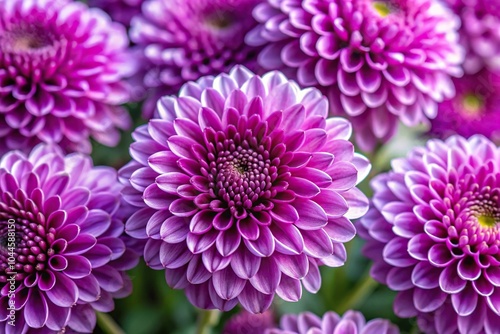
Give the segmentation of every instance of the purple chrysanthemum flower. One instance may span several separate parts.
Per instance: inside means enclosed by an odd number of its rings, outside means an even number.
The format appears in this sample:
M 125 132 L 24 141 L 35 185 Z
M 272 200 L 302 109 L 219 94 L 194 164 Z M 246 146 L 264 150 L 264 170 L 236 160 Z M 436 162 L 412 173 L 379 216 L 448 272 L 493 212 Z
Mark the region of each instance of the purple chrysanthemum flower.
M 131 38 L 139 47 L 143 48 L 145 57 L 143 85 L 149 89 L 150 96 L 143 109 L 143 117 L 150 118 L 153 114 L 158 98 L 168 94 L 176 94 L 182 85 L 188 81 L 195 80 L 206 75 L 216 75 L 222 72 L 228 72 L 234 65 L 241 64 L 252 70 L 257 70 L 256 59 L 259 48 L 247 46 L 244 42 L 244 37 L 246 33 L 256 26 L 257 22 L 251 16 L 252 9 L 263 0 L 151 0 L 145 2 L 142 8 L 142 15 L 132 21 L 131 32 Z
M 0 161 L 0 333 L 24 333 L 32 329 L 39 329 L 39 333 L 52 333 L 70 331 L 91 333 L 95 325 L 95 311 L 108 312 L 114 308 L 113 298 L 127 296 L 131 290 L 131 284 L 124 272 L 137 264 L 138 256 L 126 245 L 133 245 L 133 240 L 123 234 L 126 208 L 120 208 L 122 187 L 117 178 L 116 171 L 109 167 L 94 167 L 90 158 L 78 153 L 65 156 L 59 148 L 40 144 L 27 156 L 18 151 L 8 152 Z M 15 328 L 8 323 L 14 318 Z M 13 301 L 15 306 L 9 306 L 9 301 Z
M 198 307 L 229 310 L 239 302 L 250 312 L 259 313 L 269 308 L 275 294 L 288 301 L 300 300 L 302 292 L 301 282 L 308 291 L 315 292 L 320 288 L 319 265 L 342 266 L 346 258 L 344 243 L 354 237 L 355 229 L 349 219 L 360 218 L 367 210 L 367 199 L 355 185 L 368 174 L 370 165 L 366 158 L 354 153 L 353 144 L 347 141 L 351 134 L 350 122 L 340 118 L 327 119 L 328 105 L 326 98 L 314 89 L 302 90 L 278 71 L 260 77 L 237 65 L 230 73 L 186 83 L 180 91 L 180 97 L 163 97 L 158 104 L 158 118 L 137 129 L 133 135 L 135 142 L 131 146 L 132 161 L 120 171 L 120 177 L 126 185 L 123 193 L 125 200 L 141 209 L 127 221 L 126 230 L 131 236 L 147 240 L 144 256 L 149 266 L 156 269 L 166 269 L 166 280 L 172 288 L 185 289 L 189 300 Z
M 128 113 L 118 105 L 127 101 L 129 92 L 121 80 L 130 73 L 132 66 L 126 55 L 126 50 L 129 43 L 124 27 L 111 21 L 105 13 L 97 9 L 89 9 L 82 3 L 64 0 L 36 0 L 30 1 L 0 0 L 0 115 L 0 134 L 2 138 L 0 150 L 19 149 L 27 151 L 39 142 L 57 143 L 67 151 L 91 152 L 90 136 L 101 143 L 111 146 L 118 144 L 120 134 L 117 128 L 127 128 L 130 124 Z
M 309 312 L 306 312 L 296 315 L 289 314 L 282 317 L 280 323 L 280 328 L 269 330 L 265 334 L 359 334 L 399 334 L 398 328 L 387 320 L 383 319 L 374 319 L 367 322 L 361 312 L 349 310 L 341 317 L 336 313 L 331 311 L 324 314 L 325 315 L 321 318 Z
M 286 69 L 301 85 L 321 88 L 330 99 L 333 114 L 347 114 L 353 122 L 357 142 L 363 150 L 371 150 L 379 140 L 386 141 L 393 136 L 397 128 L 398 119 L 408 126 L 414 126 L 436 116 L 437 103 L 454 96 L 454 89 L 450 75 L 461 75 L 460 63 L 463 57 L 457 34 L 458 19 L 438 1 L 424 0 L 391 0 L 383 1 L 361 0 L 270 0 L 256 7 L 253 15 L 261 24 L 246 36 L 246 42 L 251 45 L 266 45 L 258 57 L 260 65 L 268 69 Z
M 445 101 L 439 105 L 437 117 L 431 121 L 432 126 L 431 130 L 431 134 L 444 138 L 448 137 L 453 134 L 458 134 L 467 138 L 475 134 L 481 134 L 491 139 L 496 142 L 500 142 L 500 77 L 496 74 L 484 70 L 474 75 L 467 75 L 459 79 L 454 80 L 457 93 L 455 97 L 451 100 Z
M 261 314 L 254 314 L 244 311 L 242 311 L 229 319 L 225 325 L 222 334 L 254 334 L 258 333 L 262 334 L 268 329 L 275 327 L 273 314 L 271 311 L 267 311 Z
M 460 35 L 460 40 L 466 51 L 466 58 L 463 66 L 466 73 L 472 74 L 476 73 L 486 67 L 489 71 L 496 71 L 500 70 L 500 35 L 497 28 L 500 24 L 500 2 L 497 0 L 444 0 L 461 19 L 462 23 L 459 31 Z
M 500 149 L 483 136 L 476 135 L 467 140 L 459 136 L 454 136 L 444 141 L 431 139 L 424 148 L 414 149 L 407 157 L 393 160 L 391 172 L 377 176 L 371 183 L 374 190 L 373 206 L 361 222 L 360 235 L 368 241 L 364 249 L 364 254 L 375 261 L 371 273 L 376 280 L 399 292 L 394 305 L 396 314 L 404 318 L 418 316 L 420 325 L 429 333 L 493 334 L 498 333 L 500 326 Z
M 104 11 L 110 15 L 113 20 L 118 22 L 128 27 L 133 17 L 141 12 L 141 5 L 146 0 L 89 0 L 88 2 L 89 6 L 101 8 Z

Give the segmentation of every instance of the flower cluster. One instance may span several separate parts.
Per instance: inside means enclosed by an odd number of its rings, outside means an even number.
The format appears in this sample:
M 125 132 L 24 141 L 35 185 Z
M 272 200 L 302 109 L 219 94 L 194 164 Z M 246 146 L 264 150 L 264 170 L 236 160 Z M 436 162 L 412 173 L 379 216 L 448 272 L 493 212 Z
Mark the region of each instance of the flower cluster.
M 413 150 L 406 158 L 397 159 L 392 162 L 392 171 L 378 176 L 371 182 L 374 191 L 373 206 L 362 220 L 361 236 L 368 240 L 364 254 L 373 260 L 372 277 L 399 292 L 394 305 L 395 313 L 401 317 L 419 317 L 421 327 L 428 333 L 498 333 L 500 315 L 500 149 L 484 137 L 477 135 L 467 140 L 456 135 L 445 141 L 430 140 L 425 147 Z
M 123 194 L 126 201 L 140 208 L 126 223 L 126 231 L 133 237 L 147 240 L 144 256 L 149 266 L 156 269 L 166 268 L 166 280 L 171 287 L 185 290 L 190 302 L 201 308 L 228 310 L 240 302 L 244 308 L 253 313 L 263 312 L 270 306 L 275 294 L 288 301 L 298 301 L 301 297 L 303 284 L 308 291 L 316 292 L 320 286 L 319 265 L 342 266 L 346 259 L 343 243 L 354 238 L 355 230 L 349 219 L 359 218 L 368 210 L 367 198 L 355 187 L 368 173 L 371 164 L 363 157 L 355 153 L 353 146 L 348 140 L 351 134 L 350 122 L 340 118 L 327 118 L 328 106 L 327 99 L 314 89 L 302 90 L 279 72 L 271 72 L 262 77 L 255 75 L 243 67 L 237 66 L 228 74 L 204 78 L 184 85 L 178 97 L 163 97 L 158 104 L 159 117 L 136 130 L 130 152 L 134 160 L 120 171 L 121 178 L 126 185 Z
M 260 0 L 151 0 L 145 2 L 142 8 L 142 14 L 132 21 L 131 32 L 131 38 L 143 51 L 144 60 L 143 77 L 143 85 L 148 88 L 149 99 L 145 104 L 142 115 L 149 119 L 153 114 L 158 98 L 168 94 L 176 94 L 182 85 L 188 81 L 195 80 L 206 75 L 216 75 L 220 73 L 227 72 L 236 64 L 244 65 L 252 70 L 256 70 L 256 54 L 259 49 L 244 44 L 244 35 L 255 26 L 256 22 L 249 14 Z
M 348 115 L 356 129 L 355 136 L 360 147 L 370 151 L 380 140 L 386 141 L 394 135 L 399 119 L 408 126 L 426 123 L 437 115 L 437 103 L 454 96 L 454 89 L 451 76 L 461 75 L 462 51 L 458 43 L 457 18 L 436 0 L 397 0 L 383 1 L 361 0 L 336 0 L 298 1 L 277 0 L 263 3 L 255 9 L 254 16 L 261 24 L 246 36 L 247 44 L 264 47 L 258 58 L 260 65 L 268 69 L 283 69 L 304 86 L 315 86 L 323 90 L 329 96 L 334 114 Z
M 128 39 L 124 27 L 111 21 L 105 13 L 96 9 L 89 9 L 82 3 L 64 0 L 40 0 L 26 1 L 0 0 L 0 115 L 0 133 L 1 137 L 0 152 L 15 149 L 28 150 L 39 142 L 56 143 L 68 151 L 91 152 L 89 136 L 106 145 L 112 146 L 117 144 L 120 138 L 119 128 L 129 128 L 130 122 L 127 112 L 118 105 L 127 102 L 129 92 L 122 80 L 129 75 L 132 67 L 127 55 Z
M 281 318 L 280 328 L 266 331 L 265 334 L 333 334 L 359 334 L 399 334 L 398 328 L 387 320 L 381 319 L 374 319 L 368 322 L 360 312 L 354 311 L 348 311 L 341 317 L 334 312 L 329 311 L 321 318 L 309 312 L 305 312 L 298 315 L 286 315 Z
M 65 157 L 59 147 L 39 145 L 28 156 L 16 151 L 4 155 L 0 161 L 0 323 L 0 332 L 9 334 L 14 327 L 9 324 L 9 293 L 14 283 L 15 307 L 15 329 L 24 334 L 30 329 L 37 329 L 45 333 L 72 331 L 83 333 L 92 333 L 96 320 L 95 311 L 108 312 L 114 308 L 113 297 L 126 297 L 131 291 L 131 284 L 124 272 L 138 264 L 138 256 L 129 246 L 134 242 L 124 235 L 124 211 L 119 207 L 122 203 L 120 193 L 122 187 L 118 181 L 116 171 L 110 167 L 93 167 L 91 158 L 75 153 Z M 14 241 L 7 238 L 11 232 L 15 234 Z M 15 226 L 12 232 L 9 221 Z

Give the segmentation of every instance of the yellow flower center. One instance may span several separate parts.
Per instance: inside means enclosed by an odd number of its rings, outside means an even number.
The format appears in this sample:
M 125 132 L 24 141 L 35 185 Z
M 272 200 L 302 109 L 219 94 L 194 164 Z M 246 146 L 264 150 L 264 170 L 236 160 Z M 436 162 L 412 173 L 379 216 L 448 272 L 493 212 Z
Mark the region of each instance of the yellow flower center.
M 389 6 L 386 2 L 378 1 L 374 1 L 372 4 L 373 7 L 376 11 L 381 17 L 385 17 L 389 15 L 391 12 L 391 10 Z
M 480 114 L 482 108 L 484 104 L 484 102 L 482 98 L 474 94 L 468 94 L 463 97 L 462 104 L 465 111 L 467 115 L 474 116 L 478 116 L 476 115 Z
M 494 217 L 493 216 L 481 214 L 477 218 L 478 221 L 481 226 L 489 228 L 494 227 L 495 227 L 497 223 Z

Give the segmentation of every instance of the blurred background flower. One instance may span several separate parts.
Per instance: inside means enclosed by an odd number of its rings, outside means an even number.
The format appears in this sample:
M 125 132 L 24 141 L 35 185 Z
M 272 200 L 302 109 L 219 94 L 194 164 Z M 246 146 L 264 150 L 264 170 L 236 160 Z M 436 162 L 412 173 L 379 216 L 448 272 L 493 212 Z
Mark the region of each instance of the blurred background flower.
M 458 19 L 438 1 L 423 0 L 359 1 L 348 0 L 344 1 L 294 1 L 278 0 L 266 2 L 257 6 L 254 16 L 261 24 L 246 36 L 246 42 L 250 45 L 265 47 L 258 56 L 259 64 L 267 69 L 280 69 L 294 78 L 304 87 L 315 86 L 325 91 L 331 101 L 331 112 L 335 115 L 348 115 L 354 126 L 357 144 L 364 150 L 372 150 L 380 141 L 387 142 L 395 133 L 399 120 L 411 127 L 424 123 L 436 116 L 438 103 L 455 95 L 451 76 L 461 76 L 462 51 L 458 44 Z
M 88 0 L 88 5 L 91 7 L 97 7 L 101 9 L 109 15 L 112 19 L 112 20 L 120 23 L 129 28 L 131 21 L 133 17 L 141 12 L 141 5 L 146 0 Z
M 468 138 L 475 134 L 481 134 L 491 139 L 496 142 L 500 142 L 500 75 L 485 70 L 483 70 L 474 75 L 467 75 L 454 81 L 457 92 L 456 96 L 452 99 L 439 104 L 437 117 L 431 121 L 432 126 L 430 131 L 432 135 L 442 138 L 446 138 L 454 134 L 458 134 Z
M 118 182 L 116 171 L 110 167 L 94 167 L 90 157 L 76 153 L 64 156 L 62 151 L 54 146 L 39 145 L 27 156 L 17 151 L 7 153 L 0 161 L 0 245 L 0 326 L 2 333 L 12 333 L 13 329 L 20 333 L 32 332 L 36 329 L 45 333 L 72 331 L 83 333 L 92 333 L 96 323 L 95 311 L 110 312 L 114 307 L 113 298 L 123 298 L 131 293 L 132 285 L 125 271 L 137 266 L 139 257 L 134 248 L 131 240 L 123 235 L 126 207 L 121 207 L 120 191 L 122 187 Z M 8 219 L 15 220 L 15 270 L 8 266 Z M 9 313 L 8 307 L 11 272 L 15 272 L 15 327 L 7 324 Z
M 89 9 L 82 3 L 62 0 L 54 1 L 44 0 L 22 1 L 0 0 L 0 115 L 0 135 L 4 138 L 0 143 L 0 152 L 12 149 L 28 150 L 39 142 L 57 143 L 67 151 L 79 151 L 87 153 L 91 151 L 90 137 L 105 145 L 116 146 L 121 138 L 118 129 L 125 129 L 131 125 L 128 113 L 119 105 L 128 101 L 128 90 L 123 81 L 133 70 L 132 61 L 127 55 L 128 40 L 124 27 L 111 21 L 105 13 L 97 9 Z
M 227 72 L 236 64 L 241 64 L 252 70 L 257 70 L 256 61 L 257 48 L 244 45 L 244 35 L 257 24 L 250 14 L 255 5 L 263 0 L 148 0 L 142 7 L 142 15 L 137 16 L 132 22 L 131 33 L 131 39 L 142 49 L 144 57 L 143 66 L 143 84 L 147 90 L 146 94 L 148 98 L 143 108 L 143 116 L 148 119 L 153 116 L 157 100 L 162 96 L 170 94 L 176 94 L 184 83 L 194 80 L 206 75 L 216 75 L 220 73 Z

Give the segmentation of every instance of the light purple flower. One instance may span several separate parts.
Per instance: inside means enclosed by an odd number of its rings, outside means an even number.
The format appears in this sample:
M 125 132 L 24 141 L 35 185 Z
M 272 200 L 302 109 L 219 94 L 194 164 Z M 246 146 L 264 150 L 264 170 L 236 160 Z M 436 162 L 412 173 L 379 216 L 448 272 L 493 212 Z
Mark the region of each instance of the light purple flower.
M 458 44 L 458 19 L 438 1 L 424 0 L 397 0 L 383 1 L 361 0 L 270 0 L 257 6 L 253 14 L 260 24 L 245 37 L 248 45 L 265 46 L 258 58 L 260 65 L 267 69 L 279 69 L 297 79 L 302 86 L 315 86 L 323 90 L 330 100 L 333 114 L 348 115 L 353 122 L 357 142 L 363 150 L 372 150 L 379 140 L 386 142 L 395 134 L 399 119 L 408 126 L 414 126 L 436 116 L 438 103 L 455 95 L 451 76 L 461 75 L 462 50 Z
M 374 319 L 367 322 L 361 312 L 349 310 L 341 318 L 337 313 L 330 311 L 324 314 L 321 318 L 309 312 L 305 312 L 297 315 L 292 314 L 284 315 L 281 320 L 279 329 L 268 330 L 265 334 L 359 334 L 399 334 L 398 328 L 387 320 L 383 319 Z
M 432 126 L 430 134 L 444 138 L 454 134 L 458 134 L 467 138 L 475 134 L 481 134 L 491 139 L 495 142 L 500 142 L 500 78 L 497 74 L 484 70 L 474 75 L 467 75 L 454 81 L 457 92 L 455 98 L 444 102 L 439 105 L 437 117 L 431 121 Z
M 232 309 L 239 301 L 248 312 L 259 313 L 269 308 L 276 294 L 286 301 L 298 301 L 301 297 L 303 284 L 308 291 L 315 292 L 320 288 L 319 265 L 334 267 L 343 265 L 346 259 L 344 244 L 355 236 L 355 230 L 350 220 L 361 217 L 367 210 L 368 200 L 356 186 L 368 173 L 370 165 L 366 158 L 354 153 L 353 144 L 347 141 L 351 134 L 350 122 L 340 118 L 327 119 L 328 101 L 317 89 L 302 90 L 278 71 L 260 77 L 237 65 L 230 73 L 201 79 L 184 85 L 178 96 L 163 97 L 158 104 L 159 117 L 136 129 L 130 152 L 133 160 L 120 171 L 120 177 L 126 185 L 123 194 L 126 201 L 141 208 L 127 221 L 126 230 L 133 237 L 147 240 L 144 256 L 148 265 L 155 269 L 166 269 L 166 282 L 175 289 L 185 289 L 188 299 L 199 308 Z
M 0 152 L 12 149 L 19 149 L 27 151 L 39 142 L 57 143 L 67 151 L 91 152 L 90 137 L 105 145 L 115 146 L 121 137 L 117 128 L 124 129 L 130 126 L 129 114 L 119 105 L 127 101 L 129 92 L 122 80 L 134 68 L 125 50 L 129 43 L 124 27 L 111 21 L 105 13 L 97 9 L 88 9 L 84 3 L 62 0 L 42 0 L 22 1 L 0 0 L 0 138 Z
M 272 311 L 267 311 L 261 314 L 253 314 L 246 311 L 242 311 L 229 319 L 225 325 L 222 334 L 256 334 L 258 333 L 263 334 L 265 330 L 270 329 L 274 327 L 274 319 Z
M 257 70 L 256 58 L 259 48 L 251 47 L 244 44 L 244 35 L 257 24 L 250 14 L 257 3 L 263 0 L 150 0 L 142 5 L 142 14 L 132 21 L 131 32 L 131 38 L 144 52 L 143 70 L 144 74 L 143 84 L 148 89 L 149 97 L 143 109 L 143 117 L 150 118 L 153 114 L 158 98 L 167 94 L 176 94 L 182 85 L 188 81 L 195 80 L 206 75 L 216 75 L 222 72 L 228 72 L 234 65 L 241 64 L 252 70 Z
M 133 17 L 141 12 L 141 5 L 146 0 L 89 0 L 88 2 L 89 6 L 101 8 L 104 11 L 110 15 L 113 20 L 118 22 L 128 27 Z
M 496 71 L 500 70 L 500 35 L 498 32 L 498 27 L 500 23 L 500 3 L 496 0 L 444 0 L 460 18 L 462 23 L 459 31 L 460 35 L 460 40 L 466 51 L 466 58 L 463 66 L 466 73 L 473 74 L 485 68 L 491 71 Z
M 368 241 L 364 249 L 365 255 L 375 261 L 371 273 L 374 278 L 398 293 L 394 306 L 397 316 L 405 318 L 418 316 L 421 327 L 427 333 L 498 334 L 500 323 L 500 149 L 483 136 L 476 135 L 467 140 L 459 136 L 453 136 L 445 141 L 430 140 L 425 147 L 413 149 L 407 157 L 393 160 L 391 172 L 377 176 L 371 183 L 374 190 L 373 206 L 361 222 L 360 235 Z
M 133 268 L 138 263 L 138 255 L 128 245 L 133 246 L 134 240 L 123 234 L 125 214 L 130 208 L 121 207 L 120 185 L 115 170 L 109 167 L 94 167 L 90 157 L 77 153 L 65 156 L 59 148 L 40 144 L 27 156 L 18 151 L 8 152 L 0 161 L 0 333 L 51 333 L 70 332 L 91 333 L 96 323 L 95 311 L 108 312 L 114 308 L 113 298 L 126 297 L 131 291 L 131 284 L 124 271 Z M 9 292 L 14 287 L 15 315 L 15 327 L 10 325 Z M 13 260 L 9 258 L 9 247 L 13 247 Z M 14 285 L 8 280 L 14 278 Z

